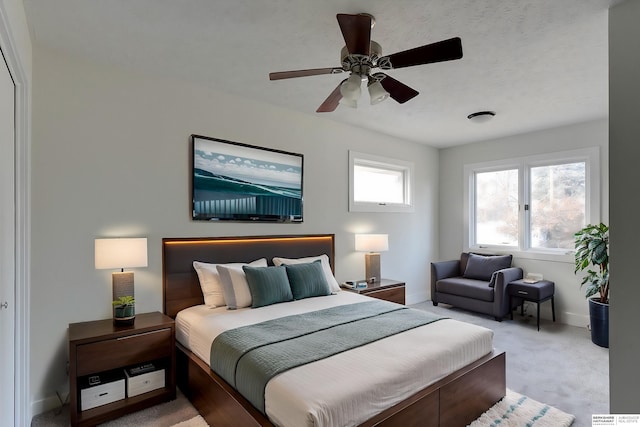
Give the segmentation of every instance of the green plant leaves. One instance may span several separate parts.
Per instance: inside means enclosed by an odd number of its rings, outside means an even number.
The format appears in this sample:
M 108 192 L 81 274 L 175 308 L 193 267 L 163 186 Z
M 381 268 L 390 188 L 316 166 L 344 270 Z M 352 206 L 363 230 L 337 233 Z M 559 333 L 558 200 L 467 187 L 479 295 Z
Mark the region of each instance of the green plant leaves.
M 583 278 L 581 285 L 587 285 L 585 289 L 585 295 L 587 298 L 599 293 L 602 301 L 608 303 L 609 283 L 609 260 L 608 256 L 609 236 L 609 227 L 602 223 L 595 225 L 589 224 L 578 232 L 574 234 L 575 240 L 575 267 L 574 274 L 584 270 L 592 266 L 598 267 L 597 270 L 587 270 L 586 274 Z

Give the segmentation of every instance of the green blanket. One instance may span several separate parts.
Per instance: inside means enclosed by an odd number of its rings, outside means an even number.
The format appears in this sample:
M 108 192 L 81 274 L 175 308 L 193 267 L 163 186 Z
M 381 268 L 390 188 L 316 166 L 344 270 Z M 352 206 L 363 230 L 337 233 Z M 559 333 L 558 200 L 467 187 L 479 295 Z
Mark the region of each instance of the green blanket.
M 442 319 L 436 315 L 380 300 L 345 305 L 298 315 L 288 316 L 256 324 L 225 331 L 214 340 L 211 347 L 211 368 L 263 413 L 265 413 L 264 393 L 268 381 L 276 375 L 296 367 L 306 364 Z

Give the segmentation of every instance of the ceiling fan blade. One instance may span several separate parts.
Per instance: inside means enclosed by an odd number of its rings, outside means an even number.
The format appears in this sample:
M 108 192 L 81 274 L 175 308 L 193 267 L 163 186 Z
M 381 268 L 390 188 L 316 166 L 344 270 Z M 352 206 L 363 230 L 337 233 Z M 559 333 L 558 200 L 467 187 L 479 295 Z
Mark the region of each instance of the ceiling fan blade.
M 347 79 L 340 83 L 317 109 L 316 112 L 333 112 L 337 107 L 342 96 L 340 90 L 341 84 Z
M 412 66 L 445 61 L 459 59 L 463 57 L 461 41 L 459 37 L 449 39 L 393 54 L 387 56 L 391 64 L 391 68 L 395 69 Z
M 389 93 L 390 97 L 396 101 L 401 104 L 405 103 L 419 94 L 419 92 L 408 86 L 402 83 L 383 73 L 376 73 L 375 77 L 380 77 L 380 75 L 385 76 L 379 81 L 385 90 Z
M 370 53 L 371 29 L 372 18 L 370 15 L 360 14 L 355 15 L 347 14 L 337 14 L 337 19 L 349 53 L 352 54 L 359 54 L 368 56 Z
M 328 68 L 318 68 L 314 69 L 298 70 L 278 72 L 273 72 L 269 74 L 269 80 L 276 80 L 292 78 L 318 75 L 331 74 L 336 74 L 345 71 L 341 68 L 337 67 L 330 67 Z

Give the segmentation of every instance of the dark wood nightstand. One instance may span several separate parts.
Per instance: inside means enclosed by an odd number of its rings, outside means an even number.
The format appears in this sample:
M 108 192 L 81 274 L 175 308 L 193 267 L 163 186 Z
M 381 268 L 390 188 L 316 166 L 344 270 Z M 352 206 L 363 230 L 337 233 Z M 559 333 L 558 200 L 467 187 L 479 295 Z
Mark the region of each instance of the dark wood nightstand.
M 341 288 L 344 290 L 365 295 L 384 300 L 401 304 L 405 304 L 405 283 L 396 280 L 386 279 L 382 279 L 373 283 L 367 283 L 366 288 L 359 288 L 355 289 L 347 288 Z M 358 281 L 358 283 L 367 282 L 363 281 Z
M 158 312 L 136 314 L 134 325 L 128 326 L 113 326 L 113 319 L 76 323 L 70 324 L 68 332 L 69 346 L 70 412 L 71 426 L 95 425 L 162 402 L 175 399 L 176 395 L 175 362 L 175 325 L 173 319 Z M 131 397 L 127 397 L 92 409 L 81 410 L 81 385 L 90 377 L 124 369 L 131 366 L 139 365 L 150 362 L 165 370 L 164 387 Z

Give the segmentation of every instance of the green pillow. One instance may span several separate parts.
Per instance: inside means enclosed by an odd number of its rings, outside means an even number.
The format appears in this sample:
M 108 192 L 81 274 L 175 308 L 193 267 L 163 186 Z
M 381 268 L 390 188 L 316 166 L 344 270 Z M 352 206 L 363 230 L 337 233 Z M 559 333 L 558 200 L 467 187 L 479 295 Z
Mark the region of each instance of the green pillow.
M 252 267 L 244 265 L 243 267 L 252 299 L 252 303 L 251 307 L 255 308 L 293 300 L 291 289 L 289 284 L 285 267 Z
M 290 265 L 286 265 L 286 272 L 294 299 L 298 300 L 305 298 L 330 295 L 331 291 L 323 271 L 321 261 L 319 260 L 310 263 L 296 264 Z

